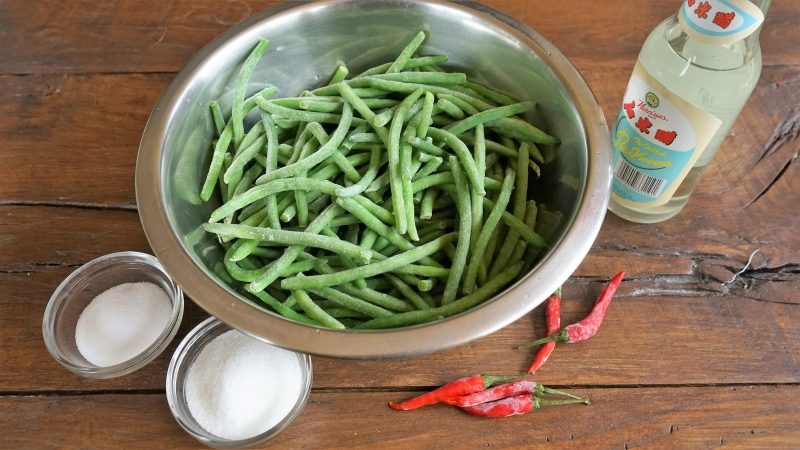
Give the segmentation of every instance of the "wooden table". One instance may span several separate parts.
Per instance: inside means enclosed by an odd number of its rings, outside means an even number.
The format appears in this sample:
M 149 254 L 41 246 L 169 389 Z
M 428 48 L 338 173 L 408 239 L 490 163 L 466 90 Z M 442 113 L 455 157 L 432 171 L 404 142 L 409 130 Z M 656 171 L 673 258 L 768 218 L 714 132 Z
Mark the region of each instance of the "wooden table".
M 611 448 L 654 447 L 800 447 L 800 241 L 797 237 L 800 221 L 800 106 L 800 1 L 782 0 L 773 4 L 762 34 L 764 65 L 759 85 L 686 209 L 676 219 L 655 225 L 635 225 L 609 215 L 588 257 L 564 288 L 563 321 L 570 322 L 587 312 L 607 277 L 624 267 L 629 274 L 598 336 L 584 344 L 560 347 L 537 376 L 539 382 L 588 395 L 594 404 L 541 410 L 531 415 L 502 420 L 481 420 L 439 405 L 408 414 L 391 411 L 385 404 L 474 372 L 512 373 L 524 370 L 531 354 L 513 350 L 513 345 L 543 334 L 543 307 L 491 336 L 437 354 L 393 361 L 345 361 L 315 357 L 314 387 L 308 404 L 299 419 L 273 443 L 277 447 L 546 447 L 550 445 Z M 165 371 L 174 345 L 206 315 L 189 301 L 180 335 L 158 360 L 130 376 L 96 382 L 71 375 L 48 355 L 41 336 L 41 318 L 51 292 L 73 269 L 98 256 L 120 250 L 150 251 L 138 219 L 134 193 L 134 166 L 140 134 L 158 97 L 191 55 L 223 30 L 275 1 L 164 0 L 48 1 L 0 0 L 0 443 L 1 448 L 186 448 L 199 446 L 172 420 L 164 394 Z M 560 48 L 581 70 L 609 117 L 614 117 L 639 48 L 649 30 L 680 6 L 678 1 L 620 3 L 612 1 L 548 2 L 494 0 L 487 3 L 529 24 Z M 750 268 L 725 285 L 756 249 Z

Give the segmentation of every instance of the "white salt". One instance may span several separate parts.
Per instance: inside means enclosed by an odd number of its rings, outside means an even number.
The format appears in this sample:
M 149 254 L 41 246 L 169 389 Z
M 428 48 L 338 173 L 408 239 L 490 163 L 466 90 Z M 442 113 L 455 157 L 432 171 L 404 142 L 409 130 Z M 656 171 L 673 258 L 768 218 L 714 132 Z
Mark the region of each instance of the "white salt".
M 189 411 L 200 426 L 217 437 L 233 440 L 246 439 L 262 433 L 275 425 L 287 416 L 301 395 L 302 377 L 300 362 L 296 354 L 264 343 L 235 330 L 230 330 L 218 336 L 204 347 L 189 369 L 185 386 L 185 394 Z
M 171 315 L 171 303 L 166 293 L 157 285 L 147 282 L 120 284 L 109 289 L 96 296 L 82 312 L 77 321 L 75 333 L 75 340 L 79 351 L 88 362 L 100 367 L 109 367 L 126 361 L 138 355 L 153 344 L 166 327 Z

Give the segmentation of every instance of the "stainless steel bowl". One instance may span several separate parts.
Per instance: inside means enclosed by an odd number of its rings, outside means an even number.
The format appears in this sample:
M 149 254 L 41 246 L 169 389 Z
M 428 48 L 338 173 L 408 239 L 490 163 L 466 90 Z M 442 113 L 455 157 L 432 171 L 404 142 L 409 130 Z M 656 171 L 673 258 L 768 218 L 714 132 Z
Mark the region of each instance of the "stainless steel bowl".
M 567 59 L 557 49 L 533 30 L 494 10 L 473 2 L 336 0 L 310 3 L 294 3 L 260 12 L 223 33 L 194 56 L 166 90 L 152 114 L 144 132 L 137 161 L 136 186 L 138 209 L 147 238 L 163 265 L 198 305 L 233 327 L 279 346 L 302 352 L 337 357 L 364 358 L 393 357 L 427 353 L 462 344 L 498 330 L 528 313 L 569 277 L 588 252 L 601 226 L 608 202 L 610 180 L 609 137 L 602 111 L 587 84 Z M 334 331 L 291 322 L 247 300 L 228 286 L 220 263 L 223 254 L 215 239 L 198 228 L 219 204 L 201 204 L 198 197 L 214 129 L 207 102 L 221 97 L 229 102 L 239 65 L 260 36 L 271 40 L 270 48 L 253 75 L 252 92 L 260 88 L 258 82 L 274 84 L 288 97 L 323 80 L 337 61 L 346 61 L 352 73 L 390 60 L 420 28 L 429 32 L 422 54 L 447 53 L 450 66 L 524 100 L 534 100 L 538 106 L 528 118 L 563 140 L 557 155 L 535 187 L 535 198 L 561 210 L 566 218 L 554 245 L 531 272 L 489 301 L 465 313 L 435 323 L 387 331 L 367 332 Z

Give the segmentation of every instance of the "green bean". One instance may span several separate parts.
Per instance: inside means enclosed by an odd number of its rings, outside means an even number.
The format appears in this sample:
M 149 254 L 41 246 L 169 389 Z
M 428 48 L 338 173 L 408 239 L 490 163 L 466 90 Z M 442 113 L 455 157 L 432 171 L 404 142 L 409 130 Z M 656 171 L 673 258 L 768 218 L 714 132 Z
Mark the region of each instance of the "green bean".
M 412 149 L 410 145 L 401 141 L 400 148 L 400 179 L 404 203 L 405 221 L 407 229 L 407 234 L 412 241 L 419 241 L 419 236 L 416 228 L 415 213 L 414 194 L 412 190 L 412 179 L 413 175 L 412 168 Z M 411 134 L 415 133 L 416 127 L 408 127 L 405 132 Z
M 380 240 L 386 240 L 390 243 L 395 245 L 400 249 L 405 251 L 410 250 L 415 248 L 413 244 L 407 240 L 394 229 L 389 227 L 376 217 L 364 204 L 371 204 L 370 200 L 357 196 L 352 198 L 337 198 L 336 203 L 352 214 L 365 225 L 377 233 L 381 236 L 373 248 L 377 252 L 382 252 L 385 248 L 379 246 Z M 428 256 L 421 259 L 423 263 L 437 267 L 442 266 Z M 363 199 L 364 202 L 358 202 Z
M 416 292 L 401 279 L 395 275 L 387 274 L 386 278 L 400 293 L 411 301 L 417 309 L 422 310 L 432 309 L 432 306 L 426 299 Z
M 514 217 L 523 222 L 527 206 L 528 183 L 529 143 L 523 142 L 519 148 L 516 169 L 516 184 L 513 195 L 514 195 L 512 208 Z M 489 277 L 496 275 L 502 268 L 506 267 L 512 256 L 519 238 L 519 234 L 511 230 L 500 249 L 491 267 L 488 272 Z
M 315 275 L 304 277 L 298 277 L 286 278 L 281 281 L 281 286 L 285 289 L 293 290 L 298 289 L 309 289 L 340 284 L 352 281 L 359 278 L 366 278 L 398 269 L 405 265 L 410 264 L 439 251 L 449 242 L 456 237 L 456 233 L 449 233 L 429 243 L 378 262 L 372 263 L 353 269 L 346 270 L 331 274 Z
M 234 152 L 234 157 L 239 156 L 239 154 L 253 144 L 256 140 L 264 135 L 265 131 L 262 122 L 256 122 L 247 132 L 239 145 Z
M 359 224 L 361 222 L 357 218 L 350 216 L 341 216 L 334 219 L 329 223 L 332 228 L 337 227 L 347 226 L 355 224 Z
M 334 132 L 331 136 L 329 141 L 322 145 L 315 153 L 304 159 L 293 164 L 275 170 L 260 177 L 256 182 L 258 184 L 263 184 L 276 179 L 290 177 L 309 170 L 331 156 L 342 142 L 352 122 L 352 109 L 349 104 L 345 104 L 341 118 L 341 121 Z
M 492 101 L 501 105 L 509 105 L 516 102 L 514 99 L 496 90 L 490 88 L 478 83 L 467 80 L 464 84 L 464 87 L 468 88 L 480 95 Z
M 406 205 L 403 193 L 402 181 L 402 175 L 400 172 L 400 144 L 401 130 L 405 116 L 411 104 L 415 102 L 423 93 L 423 89 L 417 89 L 405 98 L 398 107 L 391 123 L 387 145 L 388 157 L 388 168 L 393 210 L 395 221 L 395 225 L 399 234 L 406 234 L 408 229 L 407 218 L 405 208 Z
M 373 252 L 343 240 L 301 231 L 278 230 L 233 224 L 215 224 L 209 223 L 203 225 L 206 231 L 221 235 L 231 235 L 243 239 L 255 239 L 288 245 L 301 245 L 307 247 L 321 248 L 340 254 L 354 258 L 363 263 L 369 263 L 372 257 Z
M 208 104 L 212 114 L 212 118 L 216 128 L 217 136 L 221 134 L 225 127 L 225 121 L 221 112 L 220 107 L 217 101 L 212 101 Z
M 249 292 L 255 292 L 260 291 L 275 281 L 283 270 L 295 260 L 304 250 L 305 246 L 299 245 L 294 245 L 285 249 L 283 254 L 269 266 L 267 270 L 255 280 L 245 287 Z M 328 224 L 339 212 L 340 208 L 335 205 L 331 205 L 318 216 L 306 227 L 305 232 L 313 234 L 321 232 Z
M 261 119 L 267 138 L 265 171 L 270 172 L 277 169 L 279 152 L 278 147 L 278 136 L 274 122 L 268 114 L 262 114 Z M 281 228 L 277 206 L 277 197 L 273 195 L 266 197 L 266 206 L 268 213 L 268 221 L 271 228 L 277 229 Z
M 456 193 L 453 197 L 459 211 L 459 216 L 458 239 L 456 247 L 456 251 L 446 283 L 442 298 L 442 305 L 445 305 L 455 300 L 465 267 L 470 246 L 470 238 L 472 226 L 472 213 L 470 195 L 465 176 L 461 169 L 458 159 L 454 156 L 450 156 L 449 163 L 455 182 Z
M 364 231 L 359 245 L 364 248 L 371 249 L 378 237 L 378 234 L 373 230 L 367 227 Z
M 467 177 L 476 188 L 479 196 L 485 195 L 484 182 L 484 178 L 479 176 L 475 162 L 465 144 L 455 135 L 447 131 L 431 127 L 427 133 L 436 140 L 440 140 L 453 149 L 459 161 L 464 167 Z
M 297 119 L 286 118 L 279 115 L 273 115 L 273 118 L 277 127 L 283 130 L 288 130 L 293 129 L 297 127 L 301 124 L 301 120 Z M 321 112 L 317 114 L 322 114 Z
M 331 195 L 335 195 L 343 187 L 334 183 L 324 180 L 318 180 L 311 178 L 298 178 L 287 178 L 275 180 L 265 184 L 258 185 L 241 194 L 222 205 L 213 212 L 210 217 L 209 222 L 213 223 L 258 200 L 277 193 L 290 190 L 316 190 Z
M 528 244 L 538 248 L 546 248 L 548 244 L 546 240 L 539 234 L 530 229 L 521 221 L 509 213 L 504 211 L 502 217 L 503 222 L 511 229 L 517 232 Z M 495 205 L 493 201 L 484 197 L 483 206 L 485 210 L 493 210 Z
M 262 171 L 261 167 L 257 165 L 252 165 L 244 174 L 231 195 L 232 197 L 240 194 L 253 187 L 255 179 L 259 176 Z
M 350 283 L 344 283 L 335 288 L 358 298 L 381 307 L 395 311 L 406 311 L 413 310 L 414 306 L 405 301 L 384 293 L 368 288 L 358 288 Z M 326 264 L 321 264 L 316 269 L 322 273 L 335 273 L 336 271 Z
M 529 199 L 526 203 L 525 217 L 523 221 L 528 228 L 533 229 L 535 228 L 537 213 L 537 209 L 535 201 Z M 523 259 L 527 249 L 528 251 L 527 243 L 523 240 L 519 240 L 522 245 L 518 245 L 515 249 L 512 255 L 511 262 L 516 262 Z M 534 249 L 530 249 L 532 253 L 536 254 L 538 251 Z
M 448 155 L 446 151 L 418 137 L 410 137 L 406 140 L 415 148 L 419 149 L 421 151 L 434 156 L 444 157 Z
M 365 209 L 371 214 L 385 223 L 390 225 L 394 225 L 392 212 L 365 197 L 358 195 L 352 197 L 352 200 Z M 380 235 L 380 231 L 376 230 Z
M 237 185 L 241 178 L 244 171 L 244 167 L 254 158 L 256 154 L 260 152 L 266 142 L 266 136 L 262 135 L 237 155 L 233 159 L 230 165 L 223 175 L 223 180 L 230 185 Z
M 516 174 L 514 171 L 509 169 L 506 173 L 500 193 L 497 202 L 487 218 L 483 226 L 475 245 L 471 256 L 467 265 L 462 288 L 463 292 L 468 293 L 473 292 L 478 270 L 483 258 L 485 248 L 491 236 L 500 220 L 510 198 L 513 187 Z
M 445 268 L 413 264 L 409 264 L 396 270 L 395 273 L 413 275 L 436 278 L 444 278 L 448 277 L 450 273 L 450 269 Z M 440 236 L 441 232 L 440 231 L 436 237 Z
M 334 162 L 345 175 L 345 177 L 351 181 L 356 181 L 360 179 L 360 175 L 358 172 L 342 153 L 338 151 L 334 151 L 331 156 Z M 323 128 L 319 123 L 310 123 L 307 127 L 322 146 L 329 141 L 329 137 Z
M 404 68 L 407 69 L 414 69 L 444 63 L 448 60 L 446 55 L 435 55 L 431 56 L 426 56 L 411 58 L 406 62 Z M 384 73 L 386 72 L 393 62 L 389 62 L 369 69 L 354 77 L 354 79 Z
M 375 146 L 371 149 L 370 160 L 370 166 L 358 182 L 348 187 L 339 190 L 338 195 L 345 197 L 351 197 L 361 193 L 373 182 L 377 175 L 381 163 L 381 159 L 380 155 L 381 151 L 381 147 Z
M 506 117 L 491 121 L 486 123 L 486 125 L 498 132 L 513 138 L 524 140 L 528 140 L 545 145 L 555 145 L 561 142 L 557 139 L 529 123 L 519 119 Z
M 275 117 L 279 116 L 284 120 L 304 122 L 314 122 L 334 124 L 340 124 L 343 120 L 343 115 L 309 111 L 297 110 L 280 106 L 271 101 L 261 98 L 256 98 L 256 104 L 260 109 L 271 114 Z M 351 118 L 352 123 L 360 124 L 363 120 L 356 118 Z
M 433 109 L 434 101 L 434 95 L 430 92 L 425 92 L 425 96 L 423 102 L 420 119 L 417 130 L 416 137 L 419 138 L 425 138 L 427 135 L 427 131 L 432 122 L 431 119 Z
M 249 292 L 247 293 L 253 295 L 266 304 L 278 313 L 288 319 L 311 325 L 319 326 L 320 323 L 301 314 L 286 306 L 265 292 L 260 291 L 258 292 Z
M 488 242 L 478 270 L 477 281 L 478 279 L 478 285 L 482 285 L 486 283 L 488 276 L 489 268 L 494 260 L 495 254 L 502 237 L 506 235 L 507 231 L 504 223 L 502 222 L 498 224 Z
M 455 119 L 464 119 L 465 113 L 458 106 L 446 99 L 441 98 L 436 102 L 437 106 L 443 110 L 447 114 Z
M 428 161 L 424 164 L 416 174 L 414 174 L 413 179 L 414 180 L 420 179 L 432 174 L 441 166 L 444 160 L 442 157 L 436 156 L 430 156 Z
M 336 255 L 344 267 L 349 269 L 357 267 L 356 263 L 349 256 L 342 254 Z M 333 238 L 338 239 L 338 235 L 329 228 L 322 231 L 323 234 Z M 355 280 L 354 283 L 357 288 L 361 289 L 367 287 L 365 282 L 362 278 L 361 280 Z M 336 220 L 341 218 L 341 216 L 332 220 L 330 223 L 331 227 L 335 225 Z
M 318 306 L 314 302 L 304 290 L 293 290 L 292 295 L 307 315 L 318 322 L 323 326 L 334 329 L 345 329 L 345 326 Z
M 214 148 L 210 165 L 204 182 L 200 192 L 200 197 L 202 201 L 207 202 L 210 198 L 220 173 L 225 155 L 232 138 L 232 125 L 230 121 L 224 129 L 219 138 Z
M 297 220 L 298 225 L 302 227 L 307 226 L 309 213 L 308 200 L 305 191 L 300 190 L 296 190 L 292 193 L 294 194 Z
M 262 247 L 255 247 L 252 252 L 251 255 L 258 257 L 265 258 L 272 260 L 278 258 L 281 254 L 281 252 L 275 249 L 266 248 Z
M 300 123 L 297 128 L 294 141 L 292 145 L 292 152 L 287 164 L 292 164 L 299 160 L 302 150 L 306 143 L 311 137 L 310 129 L 308 129 L 308 123 Z M 262 116 L 268 116 L 272 119 L 272 115 L 266 112 L 262 112 Z
M 522 263 L 517 263 L 507 268 L 497 276 L 470 294 L 450 303 L 431 309 L 399 313 L 392 316 L 370 320 L 354 327 L 361 330 L 394 328 L 428 322 L 460 313 L 474 307 L 490 298 L 502 289 L 505 285 L 518 276 L 522 268 Z
M 234 91 L 234 95 L 232 111 L 232 125 L 234 148 L 238 148 L 244 136 L 243 121 L 245 113 L 243 104 L 248 82 L 251 75 L 256 65 L 266 50 L 269 44 L 268 40 L 262 38 L 248 56 L 242 66 L 239 72 L 239 77 Z
M 456 93 L 454 92 L 450 94 L 446 93 L 439 94 L 439 98 L 446 100 L 454 104 L 468 114 L 473 115 L 478 113 L 479 111 L 474 105 L 460 97 L 452 94 Z M 488 103 L 484 106 L 491 107 Z M 470 94 L 464 94 L 468 96 Z
M 459 135 L 473 128 L 478 125 L 505 117 L 516 115 L 530 110 L 532 107 L 532 102 L 523 102 L 494 108 L 493 109 L 485 110 L 454 123 L 446 128 L 455 135 Z
M 339 167 L 334 162 L 325 166 L 312 174 L 309 178 L 329 180 L 341 173 Z M 279 205 L 277 210 L 281 213 L 281 221 L 288 222 L 294 218 L 297 212 L 295 205 L 290 205 L 288 202 L 284 205 Z M 314 211 L 317 202 L 321 202 L 330 196 L 313 191 L 307 194 L 310 210 Z M 364 154 L 359 154 L 346 157 L 351 165 L 359 165 L 369 161 L 370 155 Z
M 473 147 L 473 151 L 477 169 L 479 174 L 485 178 L 486 174 L 486 160 L 485 145 L 484 128 L 482 124 L 478 124 L 475 128 L 475 142 Z M 470 248 L 474 246 L 483 224 L 483 215 L 482 200 L 473 189 L 471 193 L 472 224 Z
M 372 304 L 343 292 L 335 288 L 325 287 L 317 289 L 312 289 L 311 292 L 318 296 L 329 300 L 341 306 L 366 315 L 373 318 L 392 316 L 394 313 L 384 308 Z
M 420 206 L 420 219 L 431 219 L 433 212 L 433 206 L 439 193 L 439 189 L 426 189 L 424 193 Z
M 354 143 L 369 143 L 373 144 L 382 142 L 376 133 L 359 133 L 358 134 L 354 134 L 349 137 Z
M 401 72 L 410 58 L 417 50 L 425 39 L 426 36 L 424 31 L 419 31 L 400 53 L 394 62 L 389 67 L 385 73 L 392 73 Z
M 334 84 L 339 82 L 345 79 L 349 72 L 346 66 L 341 62 L 337 62 L 334 70 L 329 80 L 328 84 Z

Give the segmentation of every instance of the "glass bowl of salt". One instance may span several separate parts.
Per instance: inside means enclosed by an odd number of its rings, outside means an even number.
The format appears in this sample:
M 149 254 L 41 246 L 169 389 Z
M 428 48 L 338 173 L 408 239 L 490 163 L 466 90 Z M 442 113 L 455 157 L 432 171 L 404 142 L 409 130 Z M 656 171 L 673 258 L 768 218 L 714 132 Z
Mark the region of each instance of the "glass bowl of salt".
M 210 317 L 187 334 L 174 353 L 167 372 L 166 391 L 169 407 L 178 424 L 189 434 L 204 444 L 216 448 L 230 448 L 258 446 L 275 437 L 289 426 L 299 414 L 307 402 L 312 382 L 312 363 L 308 355 L 276 347 L 231 328 L 214 317 Z
M 76 375 L 97 379 L 113 378 L 131 373 L 148 364 L 164 350 L 176 334 L 182 319 L 184 303 L 182 290 L 170 277 L 155 257 L 140 252 L 118 252 L 97 258 L 83 265 L 68 276 L 53 293 L 44 313 L 42 328 L 45 344 L 52 357 Z

